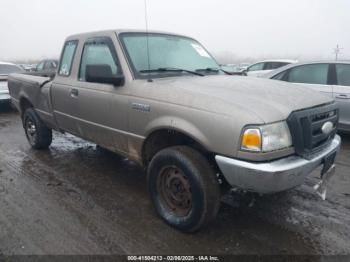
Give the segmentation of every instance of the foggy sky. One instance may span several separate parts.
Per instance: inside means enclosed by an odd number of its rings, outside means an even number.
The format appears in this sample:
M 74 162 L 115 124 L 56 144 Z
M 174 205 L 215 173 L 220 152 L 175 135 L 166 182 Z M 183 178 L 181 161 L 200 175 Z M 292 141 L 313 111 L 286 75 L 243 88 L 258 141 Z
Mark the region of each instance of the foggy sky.
M 224 55 L 234 55 L 238 57 L 272 57 L 305 59 L 310 58 L 326 59 L 333 58 L 333 49 L 338 43 L 343 49 L 340 59 L 350 59 L 350 35 L 348 30 L 350 23 L 350 1 L 346 0 L 168 0 L 148 0 L 149 29 L 162 30 L 188 35 L 197 39 L 212 52 Z M 0 0 L 0 60 L 55 58 L 59 56 L 64 39 L 71 34 L 106 29 L 120 28 L 145 29 L 144 0 Z

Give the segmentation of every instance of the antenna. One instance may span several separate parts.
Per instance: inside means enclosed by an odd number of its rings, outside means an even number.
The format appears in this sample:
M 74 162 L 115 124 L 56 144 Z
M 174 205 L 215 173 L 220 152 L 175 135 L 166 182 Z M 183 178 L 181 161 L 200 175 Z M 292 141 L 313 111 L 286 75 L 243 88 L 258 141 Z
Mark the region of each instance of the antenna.
M 337 45 L 335 49 L 334 47 L 335 58 L 336 62 L 338 59 L 338 55 L 342 52 L 340 51 L 344 48 L 340 48 L 338 44 Z
M 144 0 L 144 4 L 145 18 L 146 34 L 146 42 L 147 54 L 148 70 L 150 70 L 150 58 L 149 41 L 149 36 L 148 19 L 147 4 L 147 0 Z M 148 79 L 148 81 L 153 81 L 150 79 Z

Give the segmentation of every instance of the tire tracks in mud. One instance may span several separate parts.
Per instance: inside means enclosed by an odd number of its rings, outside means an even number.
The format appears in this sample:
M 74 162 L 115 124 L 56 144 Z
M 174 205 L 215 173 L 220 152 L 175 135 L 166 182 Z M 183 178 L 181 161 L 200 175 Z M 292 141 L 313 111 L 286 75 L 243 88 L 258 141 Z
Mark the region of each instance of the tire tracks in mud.
M 43 161 L 33 155 L 26 154 L 21 151 L 7 151 L 6 154 L 0 150 L 0 158 L 6 169 L 11 170 L 11 177 L 13 174 L 19 178 L 24 176 L 31 179 L 35 183 L 40 185 L 51 197 L 57 198 L 61 205 L 77 218 L 86 229 L 86 236 L 93 239 L 104 248 L 106 253 L 143 253 L 156 252 L 156 249 L 172 250 L 167 244 L 155 238 L 152 238 L 153 246 L 149 242 L 150 238 L 134 238 L 134 232 L 127 227 L 122 221 L 112 221 L 105 215 L 106 211 L 95 203 L 89 195 L 81 191 L 77 188 L 71 185 L 70 181 L 59 178 L 59 173 L 63 172 L 67 172 L 69 168 L 62 166 L 53 168 Z M 157 247 L 152 252 L 151 246 Z

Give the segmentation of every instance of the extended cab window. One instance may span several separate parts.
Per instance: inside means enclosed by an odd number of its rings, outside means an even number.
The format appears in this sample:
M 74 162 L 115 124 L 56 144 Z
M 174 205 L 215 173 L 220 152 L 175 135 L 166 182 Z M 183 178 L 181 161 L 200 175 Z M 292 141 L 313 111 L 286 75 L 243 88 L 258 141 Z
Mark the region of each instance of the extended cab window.
M 70 41 L 66 42 L 61 60 L 59 71 L 59 75 L 65 76 L 69 76 L 70 74 L 73 60 L 77 45 L 78 42 L 76 41 Z
M 115 57 L 112 52 L 111 46 L 107 42 L 99 41 L 90 41 L 85 44 L 81 60 L 79 75 L 79 80 L 84 81 L 87 79 L 85 78 L 86 72 L 86 65 L 106 65 L 110 66 L 113 75 L 119 74 L 118 64 Z
M 350 65 L 348 64 L 336 64 L 337 83 L 339 85 L 346 86 L 350 86 Z
M 314 84 L 327 85 L 328 79 L 328 64 L 310 64 L 308 65 L 304 65 L 293 68 L 289 71 L 288 82 Z

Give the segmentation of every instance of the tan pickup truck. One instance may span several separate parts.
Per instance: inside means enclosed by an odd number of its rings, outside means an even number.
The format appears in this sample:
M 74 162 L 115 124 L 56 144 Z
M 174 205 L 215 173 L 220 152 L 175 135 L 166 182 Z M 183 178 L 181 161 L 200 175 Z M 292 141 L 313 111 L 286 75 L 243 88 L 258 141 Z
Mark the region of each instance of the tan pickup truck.
M 115 30 L 69 36 L 64 45 L 55 79 L 18 74 L 9 76 L 9 88 L 13 103 L 20 111 L 26 135 L 31 146 L 36 149 L 47 149 L 52 142 L 52 130 L 71 133 L 136 161 L 147 170 L 149 191 L 157 213 L 169 224 L 183 231 L 195 231 L 215 218 L 219 208 L 222 184 L 245 190 L 264 194 L 287 190 L 302 184 L 308 175 L 319 166 L 323 167 L 317 191 L 324 196 L 326 182 L 334 170 L 334 160 L 340 145 L 340 138 L 336 135 L 339 110 L 332 99 L 305 88 L 271 80 L 227 75 L 203 46 L 192 38 L 168 33 L 121 30 Z

